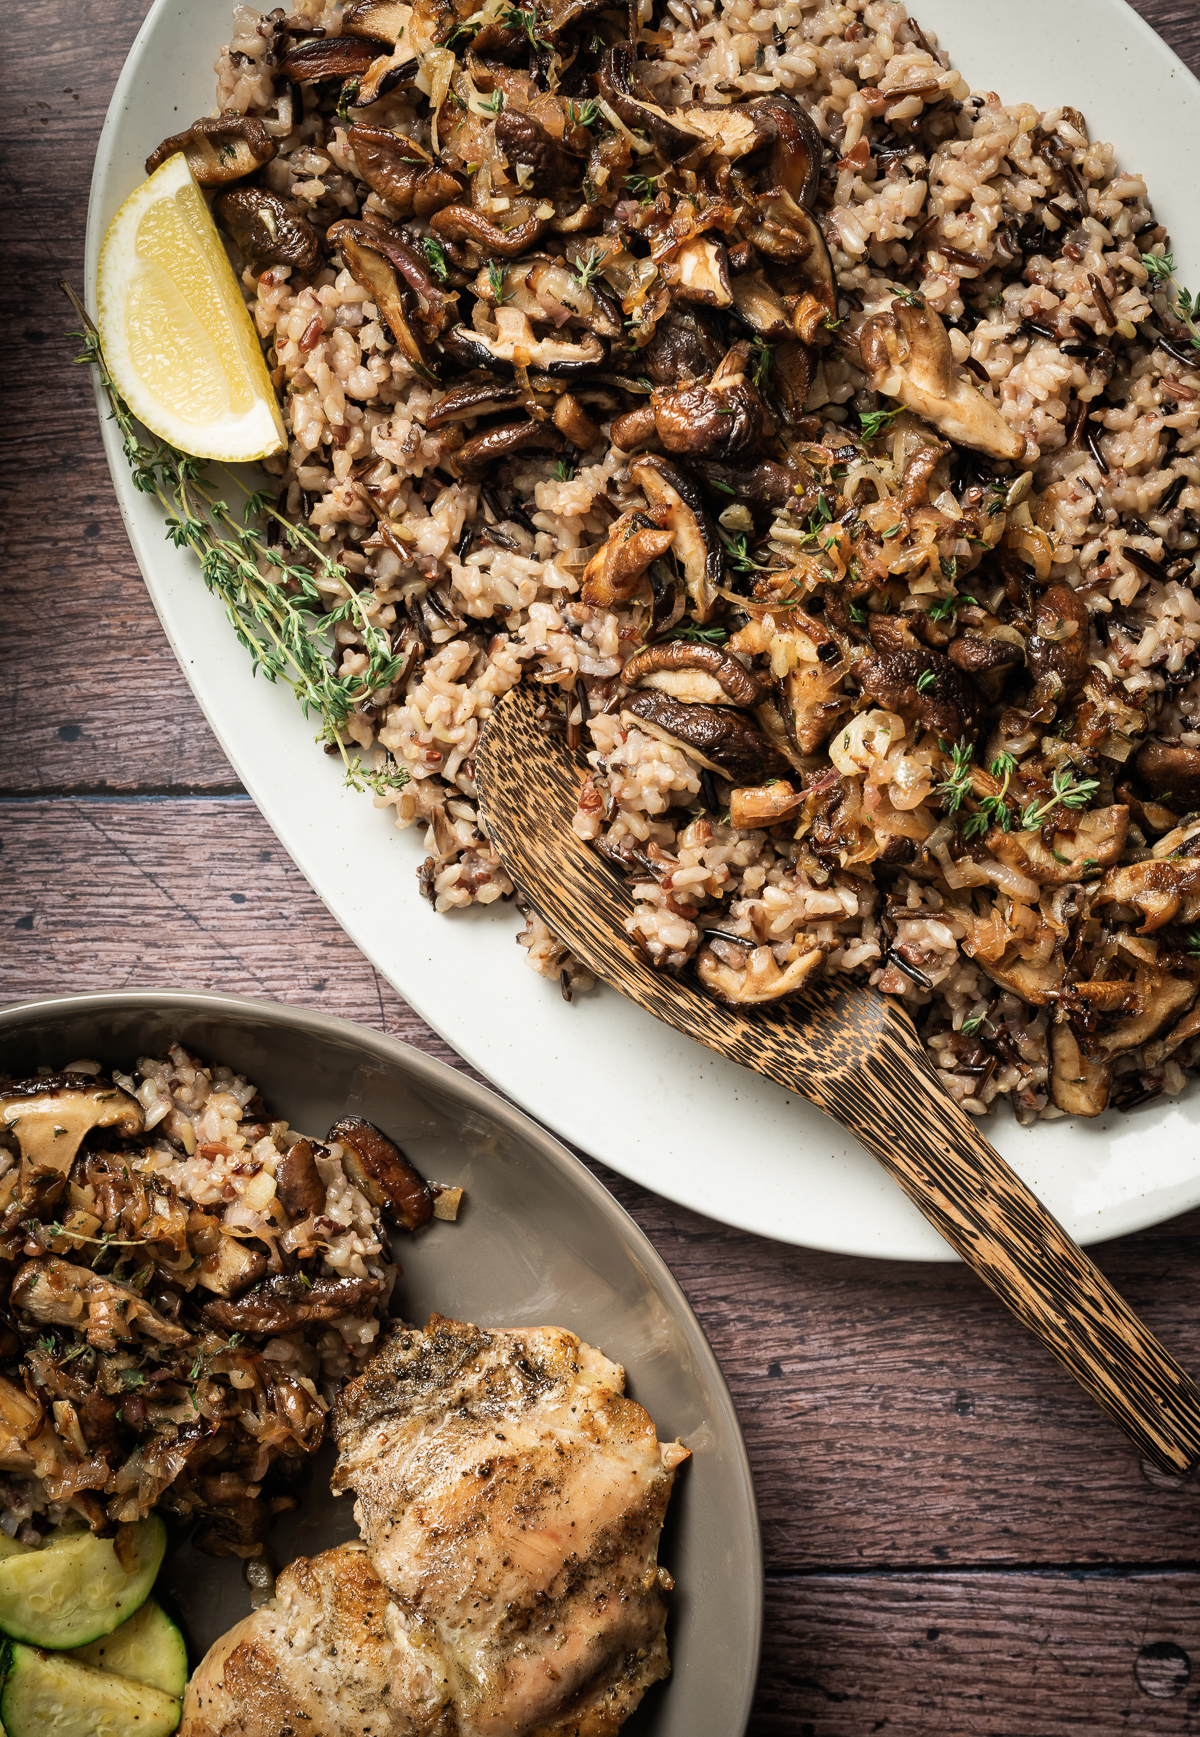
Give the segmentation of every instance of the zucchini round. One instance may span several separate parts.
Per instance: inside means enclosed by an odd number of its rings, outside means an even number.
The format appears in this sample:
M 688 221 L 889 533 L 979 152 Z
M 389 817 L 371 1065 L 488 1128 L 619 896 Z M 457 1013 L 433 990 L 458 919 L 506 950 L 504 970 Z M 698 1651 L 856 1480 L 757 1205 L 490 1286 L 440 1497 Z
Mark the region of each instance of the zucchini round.
M 9 1737 L 170 1737 L 180 1722 L 181 1702 L 159 1690 L 86 1665 L 59 1653 L 49 1653 L 18 1644 L 12 1646 L 8 1673 L 0 1699 L 0 1714 Z
M 93 1667 L 158 1689 L 171 1696 L 182 1697 L 189 1677 L 185 1642 L 178 1628 L 153 1599 L 148 1599 L 136 1613 L 109 1634 L 85 1647 L 71 1651 L 69 1656 Z
M 0 1630 L 15 1640 L 46 1648 L 69 1649 L 86 1645 L 112 1632 L 138 1610 L 150 1594 L 165 1552 L 166 1534 L 162 1522 L 154 1515 L 134 1524 L 120 1527 L 115 1539 L 100 1538 L 86 1531 L 62 1537 L 38 1550 L 0 1560 Z

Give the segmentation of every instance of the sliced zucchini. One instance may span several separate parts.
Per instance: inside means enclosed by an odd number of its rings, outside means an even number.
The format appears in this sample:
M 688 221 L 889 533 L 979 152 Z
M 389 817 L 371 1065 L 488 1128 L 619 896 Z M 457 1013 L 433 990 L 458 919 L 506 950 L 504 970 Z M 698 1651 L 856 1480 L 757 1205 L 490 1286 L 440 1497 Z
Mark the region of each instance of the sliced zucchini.
M 135 1614 L 105 1637 L 85 1647 L 73 1650 L 69 1656 L 94 1667 L 155 1688 L 175 1697 L 182 1697 L 188 1678 L 188 1666 L 185 1642 L 178 1628 L 153 1599 L 148 1599 Z
M 31 1553 L 33 1547 L 20 1542 L 0 1529 L 0 1560 L 15 1556 Z
M 162 1522 L 154 1515 L 134 1524 L 120 1527 L 114 1539 L 103 1539 L 87 1531 L 60 1538 L 39 1551 L 0 1559 L 0 1629 L 12 1638 L 39 1646 L 65 1650 L 86 1645 L 112 1632 L 138 1610 L 150 1594 L 166 1548 L 166 1534 Z
M 83 1664 L 60 1653 L 48 1653 L 19 1644 L 12 1646 L 8 1675 L 0 1699 L 0 1714 L 9 1737 L 167 1737 L 177 1729 L 181 1712 L 181 1701 L 159 1690 Z

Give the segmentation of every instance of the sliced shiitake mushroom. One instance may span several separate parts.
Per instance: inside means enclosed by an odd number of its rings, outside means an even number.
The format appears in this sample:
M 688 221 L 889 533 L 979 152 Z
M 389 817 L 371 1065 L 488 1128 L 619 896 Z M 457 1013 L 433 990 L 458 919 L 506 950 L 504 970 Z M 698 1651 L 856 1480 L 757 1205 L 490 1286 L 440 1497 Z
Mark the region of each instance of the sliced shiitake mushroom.
M 485 477 L 493 465 L 516 452 L 541 449 L 561 452 L 565 443 L 562 434 L 552 422 L 526 421 L 482 430 L 466 441 L 453 455 L 453 464 L 465 481 L 478 482 Z
M 1051 585 L 1039 595 L 1034 606 L 1034 631 L 1026 644 L 1027 665 L 1036 683 L 1030 703 L 1035 709 L 1052 708 L 1075 697 L 1088 675 L 1091 626 L 1089 613 L 1085 603 L 1067 583 L 1061 582 Z
M 981 697 L 969 678 L 940 653 L 923 647 L 920 651 L 904 651 L 862 660 L 853 672 L 864 693 L 882 707 L 948 741 L 976 736 L 984 713 Z
M 318 1170 L 311 1142 L 303 1138 L 297 1139 L 277 1162 L 275 1171 L 276 1189 L 281 1203 L 290 1220 L 296 1222 L 323 1212 L 326 1204 L 326 1188 Z
M 622 720 L 685 750 L 699 764 L 730 779 L 737 787 L 765 783 L 769 778 L 786 778 L 792 769 L 788 760 L 737 709 L 679 702 L 666 694 L 640 688 L 623 701 Z
M 351 274 L 370 293 L 395 340 L 418 372 L 428 379 L 437 378 L 433 363 L 410 321 L 400 283 L 402 278 L 416 301 L 416 316 L 424 328 L 427 343 L 441 329 L 455 300 L 443 294 L 433 278 L 428 260 L 401 234 L 389 226 L 346 218 L 332 225 L 327 233 L 328 244 L 339 249 Z
M 343 1166 L 354 1183 L 379 1209 L 410 1231 L 420 1227 L 432 1217 L 433 1201 L 429 1188 L 395 1143 L 373 1125 L 359 1116 L 347 1116 L 334 1123 L 327 1137 L 330 1142 L 338 1142 L 343 1150 Z
M 673 533 L 675 554 L 683 568 L 685 581 L 697 621 L 703 624 L 711 617 L 724 574 L 721 544 L 706 510 L 701 492 L 695 482 L 664 458 L 647 454 L 636 459 L 630 466 L 630 478 L 653 506 L 667 509 L 666 526 Z
M 165 139 L 146 160 L 146 173 L 151 174 L 172 155 L 182 152 L 196 181 L 203 187 L 222 186 L 251 174 L 275 157 L 276 146 L 260 120 L 245 115 L 224 114 L 197 120 L 186 131 Z
M 55 1173 L 63 1177 L 68 1172 L 86 1134 L 95 1129 L 114 1129 L 126 1138 L 142 1131 L 145 1116 L 139 1102 L 114 1084 L 86 1074 L 65 1073 L 12 1082 L 0 1088 L 0 1128 L 16 1136 L 22 1159 L 22 1187 L 29 1185 L 35 1175 Z
M 306 83 L 328 78 L 346 79 L 355 77 L 362 78 L 380 57 L 390 57 L 393 47 L 384 41 L 343 35 L 338 37 L 306 40 L 290 51 L 279 65 L 280 76 L 298 83 Z
M 494 336 L 472 327 L 459 325 L 445 335 L 444 346 L 448 355 L 465 367 L 485 368 L 494 372 L 513 373 L 519 351 L 522 367 L 535 369 L 553 378 L 574 379 L 590 373 L 606 359 L 607 351 L 603 340 L 589 331 L 575 342 L 559 336 L 535 337 L 526 315 L 514 308 L 502 307 L 497 310 L 497 332 Z
M 306 276 L 314 271 L 320 259 L 320 242 L 311 225 L 288 203 L 267 189 L 256 187 L 240 187 L 225 190 L 215 199 L 214 210 L 218 223 L 235 242 L 245 261 L 257 270 L 276 264 L 287 264 Z
M 674 115 L 653 101 L 637 76 L 636 49 L 630 42 L 621 42 L 609 48 L 597 76 L 599 100 L 630 128 L 647 136 L 666 162 L 674 162 L 705 142 L 706 134 L 688 124 L 680 125 Z
M 1181 812 L 1200 811 L 1200 750 L 1157 739 L 1151 739 L 1144 743 L 1134 758 L 1133 765 L 1138 778 L 1153 797 Z
M 797 814 L 805 802 L 804 792 L 796 790 L 788 781 L 780 779 L 764 785 L 738 788 L 731 792 L 729 806 L 730 824 L 739 831 L 770 827 Z
M 362 179 L 376 192 L 395 206 L 399 214 L 425 217 L 462 197 L 464 188 L 460 178 L 437 164 L 427 151 L 413 140 L 386 127 L 357 121 L 349 130 L 348 140 Z
M 746 372 L 750 349 L 749 343 L 741 342 L 731 348 L 707 383 L 695 383 L 676 388 L 656 387 L 651 398 L 656 434 L 668 453 L 737 460 L 756 444 L 763 426 L 763 406 Z
M 583 573 L 581 600 L 590 606 L 608 608 L 630 600 L 639 588 L 647 571 L 673 544 L 673 532 L 662 525 L 666 512 L 650 513 L 635 509 L 620 516 L 612 525 L 605 543 L 589 562 Z
M 622 680 L 630 687 L 640 685 L 653 688 L 682 701 L 753 708 L 765 699 L 763 687 L 753 673 L 729 653 L 716 646 L 676 640 L 663 644 L 646 646 L 627 661 L 622 671 Z
M 1108 1106 L 1114 1071 L 1113 1060 L 1106 1055 L 1085 1054 L 1071 1025 L 1065 1021 L 1051 1027 L 1051 1093 L 1055 1105 L 1066 1113 L 1090 1118 L 1100 1115 Z
M 547 228 L 548 220 L 533 213 L 527 214 L 509 228 L 501 228 L 472 207 L 461 204 L 453 204 L 440 209 L 431 220 L 430 227 L 435 235 L 450 242 L 475 243 L 484 256 L 507 260 L 514 259 L 536 244 Z
M 900 402 L 953 442 L 1017 463 L 1026 455 L 1026 441 L 955 366 L 948 334 L 938 314 L 930 306 L 895 300 L 890 312 L 873 315 L 864 325 L 858 339 L 861 357 L 875 391 Z
M 1045 886 L 1063 885 L 1118 862 L 1124 849 L 1128 832 L 1129 810 L 1122 805 L 1111 805 L 1072 815 L 1069 829 L 1054 834 L 1052 847 L 1046 845 L 1039 830 L 1014 832 L 995 827 L 986 835 L 985 848 L 1000 861 Z

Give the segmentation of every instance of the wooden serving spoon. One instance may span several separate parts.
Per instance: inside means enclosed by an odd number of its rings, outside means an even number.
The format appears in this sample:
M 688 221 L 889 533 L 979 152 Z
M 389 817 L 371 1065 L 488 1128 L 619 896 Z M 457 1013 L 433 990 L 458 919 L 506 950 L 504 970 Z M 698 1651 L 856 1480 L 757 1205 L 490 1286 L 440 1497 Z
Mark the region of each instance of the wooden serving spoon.
M 906 1009 L 856 981 L 823 978 L 801 998 L 774 1008 L 740 1010 L 711 999 L 693 977 L 655 971 L 624 930 L 631 900 L 613 872 L 570 828 L 586 761 L 538 727 L 536 692 L 518 687 L 499 703 L 483 733 L 476 763 L 483 824 L 507 871 L 532 907 L 596 976 L 675 1029 L 810 1100 L 850 1130 L 870 1150 L 947 1242 L 1051 1352 L 1157 1467 L 1181 1475 L 1200 1461 L 1200 1391 L 1086 1256 L 943 1088 Z

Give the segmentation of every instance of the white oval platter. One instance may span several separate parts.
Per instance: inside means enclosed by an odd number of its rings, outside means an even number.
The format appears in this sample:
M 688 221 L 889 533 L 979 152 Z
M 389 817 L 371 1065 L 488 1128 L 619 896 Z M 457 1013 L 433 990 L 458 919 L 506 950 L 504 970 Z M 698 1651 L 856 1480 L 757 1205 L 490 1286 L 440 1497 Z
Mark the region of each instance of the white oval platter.
M 512 908 L 494 906 L 440 917 L 417 895 L 416 874 L 424 853 L 417 832 L 399 833 L 367 797 L 345 789 L 288 691 L 255 679 L 217 600 L 205 591 L 194 559 L 166 543 L 158 504 L 134 492 L 112 423 L 104 421 L 105 446 L 130 540 L 169 641 L 224 751 L 285 848 L 348 934 L 420 1015 L 491 1082 L 560 1135 L 628 1177 L 704 1215 L 794 1244 L 875 1257 L 935 1261 L 955 1257 L 857 1142 L 803 1101 L 694 1045 L 605 989 L 565 1005 L 557 989 L 523 966 Z M 1143 172 L 1184 267 L 1200 259 L 1189 158 L 1179 143 L 1200 138 L 1200 83 L 1122 0 L 1012 0 L 988 8 L 960 0 L 915 0 L 921 24 L 936 32 L 971 85 L 1046 108 L 1069 102 L 1087 115 L 1094 136 L 1115 141 L 1122 164 Z M 1200 1092 L 1088 1123 L 1050 1122 L 1025 1130 L 1005 1111 L 989 1121 L 986 1132 L 1078 1240 L 1088 1244 L 1150 1225 L 1200 1203 Z M 229 21 L 223 0 L 156 0 L 129 54 L 101 135 L 91 193 L 85 271 L 91 296 L 100 241 L 115 210 L 143 177 L 148 151 L 213 104 L 212 65 Z

